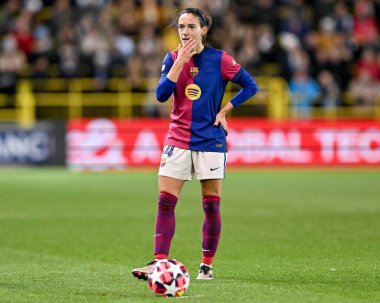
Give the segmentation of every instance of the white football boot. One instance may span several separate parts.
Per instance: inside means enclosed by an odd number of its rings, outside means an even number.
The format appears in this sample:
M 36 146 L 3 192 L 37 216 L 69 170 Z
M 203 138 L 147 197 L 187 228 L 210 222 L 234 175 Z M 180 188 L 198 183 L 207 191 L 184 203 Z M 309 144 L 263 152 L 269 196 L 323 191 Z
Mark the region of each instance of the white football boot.
M 209 265 L 202 263 L 200 265 L 198 276 L 195 278 L 198 280 L 212 280 L 213 278 L 213 274 L 212 265 Z
M 147 266 L 139 268 L 136 268 L 132 270 L 132 275 L 139 279 L 146 280 L 148 279 L 149 272 L 153 269 L 153 267 L 156 262 L 157 261 L 152 261 L 148 263 Z

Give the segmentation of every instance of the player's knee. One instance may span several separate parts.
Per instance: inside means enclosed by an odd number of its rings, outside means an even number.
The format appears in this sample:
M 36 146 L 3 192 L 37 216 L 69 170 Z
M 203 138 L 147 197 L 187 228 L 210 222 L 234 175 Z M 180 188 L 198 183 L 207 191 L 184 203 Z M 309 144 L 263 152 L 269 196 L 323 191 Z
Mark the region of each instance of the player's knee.
M 178 199 L 177 197 L 168 193 L 164 192 L 160 192 L 158 202 L 158 211 L 159 213 L 169 215 L 174 214 L 174 212 Z
M 205 213 L 207 214 L 218 213 L 220 208 L 220 197 L 218 196 L 204 196 L 202 200 L 202 205 Z

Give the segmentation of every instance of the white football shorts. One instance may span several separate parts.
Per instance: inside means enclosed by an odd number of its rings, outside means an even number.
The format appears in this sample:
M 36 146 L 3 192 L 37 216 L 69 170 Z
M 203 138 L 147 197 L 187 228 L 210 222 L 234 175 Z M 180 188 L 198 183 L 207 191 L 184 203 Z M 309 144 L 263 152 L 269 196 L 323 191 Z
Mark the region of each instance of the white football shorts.
M 165 176 L 183 180 L 192 181 L 193 174 L 195 174 L 197 180 L 218 179 L 224 179 L 227 157 L 227 153 L 211 152 L 193 151 L 176 147 L 170 145 L 166 145 L 163 150 L 158 176 Z

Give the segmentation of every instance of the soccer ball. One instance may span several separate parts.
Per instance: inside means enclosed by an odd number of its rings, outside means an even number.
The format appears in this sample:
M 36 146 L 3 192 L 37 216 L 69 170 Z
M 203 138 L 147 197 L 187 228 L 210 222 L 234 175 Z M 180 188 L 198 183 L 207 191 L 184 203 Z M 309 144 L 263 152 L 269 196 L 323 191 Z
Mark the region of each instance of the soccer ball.
M 189 287 L 190 280 L 190 276 L 188 271 L 184 265 L 180 262 L 174 259 L 164 259 L 156 262 L 153 267 L 149 273 L 148 278 L 148 286 L 155 294 L 167 297 L 175 297 L 182 296 Z

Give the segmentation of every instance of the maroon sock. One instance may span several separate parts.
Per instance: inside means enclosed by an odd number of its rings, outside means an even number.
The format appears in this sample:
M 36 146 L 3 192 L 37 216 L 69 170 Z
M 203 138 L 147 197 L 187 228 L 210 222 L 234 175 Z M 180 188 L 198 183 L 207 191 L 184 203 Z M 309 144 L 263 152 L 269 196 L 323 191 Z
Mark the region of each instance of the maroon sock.
M 175 214 L 174 210 L 177 203 L 178 198 L 171 194 L 164 192 L 160 192 L 158 202 L 158 209 L 157 213 L 155 229 L 154 248 L 154 255 L 164 255 L 168 256 L 172 239 L 174 235 L 175 229 Z
M 220 202 L 220 197 L 216 196 L 205 196 L 202 200 L 203 209 L 205 214 L 202 232 L 203 236 L 202 249 L 203 256 L 202 260 L 208 264 L 212 264 L 212 261 L 217 249 L 219 241 L 221 229 Z

